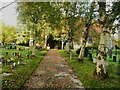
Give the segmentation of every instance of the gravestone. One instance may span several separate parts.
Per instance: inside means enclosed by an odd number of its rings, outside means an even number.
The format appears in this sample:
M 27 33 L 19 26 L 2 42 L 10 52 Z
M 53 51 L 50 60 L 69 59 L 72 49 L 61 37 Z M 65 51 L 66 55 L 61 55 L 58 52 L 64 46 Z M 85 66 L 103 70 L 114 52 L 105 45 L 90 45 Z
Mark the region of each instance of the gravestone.
M 116 62 L 116 56 L 113 56 L 113 61 Z
M 17 64 L 20 65 L 20 61 L 18 61 Z
M 13 64 L 14 68 L 16 65 L 15 61 Z
M 14 50 L 15 49 L 18 47 L 14 46 Z
M 4 53 L 7 55 L 8 55 L 8 52 Z
M 15 56 L 17 56 L 17 53 L 15 51 Z
M 21 48 L 19 48 L 19 51 L 21 51 Z
M 89 53 L 89 49 L 87 48 L 85 48 L 84 55 L 84 57 L 87 57 Z M 80 48 L 75 52 L 79 55 L 81 48 Z
M 86 58 L 88 56 L 89 52 L 89 48 L 85 48 L 84 55 Z
M 26 55 L 29 60 L 29 56 L 31 55 L 28 54 Z
M 13 56 L 17 55 L 16 54 L 16 52 L 13 52 Z
M 108 50 L 110 51 L 108 53 L 110 58 L 112 58 L 112 48 Z
M 12 46 L 10 46 L 10 49 L 12 49 Z
M 89 60 L 93 61 L 92 57 L 92 53 L 89 53 Z

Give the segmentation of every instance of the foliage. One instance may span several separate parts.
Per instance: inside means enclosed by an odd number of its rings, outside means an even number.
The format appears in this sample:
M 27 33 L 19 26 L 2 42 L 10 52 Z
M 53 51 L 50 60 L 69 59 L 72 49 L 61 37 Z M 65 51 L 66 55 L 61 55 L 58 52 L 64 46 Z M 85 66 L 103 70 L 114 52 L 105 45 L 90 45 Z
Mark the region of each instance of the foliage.
M 0 36 L 1 40 L 1 42 L 3 42 L 7 44 L 10 43 L 15 42 L 15 27 L 13 26 L 6 26 L 3 22 L 1 28 L 2 35 Z

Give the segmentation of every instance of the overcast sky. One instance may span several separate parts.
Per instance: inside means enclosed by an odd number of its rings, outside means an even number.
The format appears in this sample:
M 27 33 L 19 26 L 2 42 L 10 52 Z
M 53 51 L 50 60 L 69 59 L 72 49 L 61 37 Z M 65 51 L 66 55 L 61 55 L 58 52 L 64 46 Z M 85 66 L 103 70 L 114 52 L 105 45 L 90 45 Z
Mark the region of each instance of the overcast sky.
M 16 26 L 17 24 L 17 18 L 16 7 L 16 3 L 14 3 L 9 6 L 5 8 L 0 11 L 0 15 L 2 18 L 3 22 L 7 25 L 12 25 Z M 0 8 L 4 6 L 9 4 L 11 2 L 0 2 Z M 10 0 L 10 1 L 11 1 L 12 0 Z

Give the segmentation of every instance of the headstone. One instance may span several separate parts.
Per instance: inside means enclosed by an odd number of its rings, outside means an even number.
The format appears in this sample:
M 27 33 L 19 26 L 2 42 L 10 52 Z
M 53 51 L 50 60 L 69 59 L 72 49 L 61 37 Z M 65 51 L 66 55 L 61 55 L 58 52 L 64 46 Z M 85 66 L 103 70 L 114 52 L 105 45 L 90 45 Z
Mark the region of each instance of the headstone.
M 12 46 L 10 46 L 10 49 L 12 49 Z
M 21 48 L 19 48 L 19 51 L 21 51 Z
M 112 58 L 112 48 L 108 50 L 110 51 L 108 53 L 110 58 Z
M 16 65 L 15 61 L 13 64 L 14 68 Z
M 15 51 L 15 56 L 17 56 L 17 53 Z
M 16 46 L 14 46 L 14 49 L 16 49 Z
M 113 56 L 113 61 L 116 62 L 116 56 Z
M 18 64 L 19 66 L 20 62 L 19 60 L 17 64 Z
M 6 52 L 6 55 L 8 55 L 8 52 Z
M 14 51 L 13 54 L 14 57 L 16 55 Z
M 93 61 L 92 56 L 91 52 L 90 54 L 89 52 L 89 60 Z
M 88 56 L 89 52 L 88 48 L 85 48 L 84 55 L 86 58 Z M 80 48 L 75 52 L 79 55 L 81 48 Z
M 85 48 L 84 55 L 86 57 L 87 57 L 89 53 L 89 49 L 87 48 Z
M 29 58 L 29 53 L 27 56 L 28 60 Z

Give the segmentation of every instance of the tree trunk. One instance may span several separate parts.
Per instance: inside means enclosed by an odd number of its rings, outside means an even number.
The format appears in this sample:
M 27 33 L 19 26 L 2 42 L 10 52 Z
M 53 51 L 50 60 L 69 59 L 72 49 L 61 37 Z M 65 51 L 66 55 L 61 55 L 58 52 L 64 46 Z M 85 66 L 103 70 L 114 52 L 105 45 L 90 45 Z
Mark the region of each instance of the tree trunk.
M 62 43 L 61 48 L 63 51 L 64 47 L 64 41 L 62 39 Z
M 107 65 L 106 56 L 107 58 L 106 48 L 105 44 L 106 40 L 105 34 L 107 33 L 103 32 L 102 32 L 100 37 L 100 41 L 98 49 L 98 54 L 94 63 L 96 64 L 96 69 L 95 67 L 94 75 L 100 78 L 100 79 L 104 79 L 108 76 L 107 69 Z
M 45 33 L 45 38 L 44 47 L 46 50 L 47 44 L 47 35 Z
M 32 51 L 32 56 L 35 56 L 35 52 L 36 44 L 35 40 L 33 40 L 33 44 Z
M 78 60 L 83 62 L 84 54 L 85 49 L 86 45 L 86 42 L 83 42 L 81 47 L 79 57 L 78 55 Z
M 84 54 L 85 49 L 88 36 L 88 28 L 84 29 L 84 32 L 82 34 L 82 39 L 80 51 L 78 58 L 78 60 L 83 62 Z

